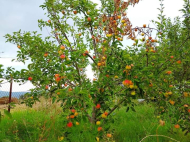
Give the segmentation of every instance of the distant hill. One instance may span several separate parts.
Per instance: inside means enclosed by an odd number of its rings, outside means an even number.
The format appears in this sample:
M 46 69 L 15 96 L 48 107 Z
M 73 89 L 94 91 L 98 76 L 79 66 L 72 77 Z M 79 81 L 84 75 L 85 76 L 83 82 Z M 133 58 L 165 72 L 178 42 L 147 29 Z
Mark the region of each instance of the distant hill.
M 19 98 L 20 96 L 25 94 L 29 92 L 12 92 L 12 97 Z M 0 99 L 2 97 L 9 96 L 9 92 L 5 91 L 0 91 Z

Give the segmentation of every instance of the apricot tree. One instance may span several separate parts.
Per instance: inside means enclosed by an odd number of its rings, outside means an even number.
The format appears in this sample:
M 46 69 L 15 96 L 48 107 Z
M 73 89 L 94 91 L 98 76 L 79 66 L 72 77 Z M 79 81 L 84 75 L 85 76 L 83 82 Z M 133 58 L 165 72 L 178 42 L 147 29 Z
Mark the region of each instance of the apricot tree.
M 88 0 L 46 0 L 41 7 L 47 11 L 48 21 L 38 20 L 40 29 L 48 26 L 51 30 L 50 35 L 43 40 L 40 34 L 36 32 L 15 32 L 13 36 L 6 34 L 7 41 L 16 44 L 19 49 L 17 57 L 17 60 L 23 62 L 30 59 L 32 63 L 28 65 L 28 70 L 24 69 L 14 74 L 14 78 L 21 78 L 30 80 L 37 88 L 31 90 L 31 97 L 24 102 L 30 106 L 38 99 L 40 94 L 48 94 L 53 98 L 53 102 L 57 101 L 62 101 L 62 108 L 66 115 L 65 124 L 66 127 L 73 127 L 73 125 L 79 125 L 79 119 L 88 119 L 90 123 L 99 125 L 103 122 L 113 121 L 111 114 L 122 105 L 126 106 L 126 112 L 130 109 L 135 111 L 134 107 L 136 104 L 132 100 L 138 98 L 143 98 L 148 102 L 156 97 L 158 106 L 156 110 L 158 115 L 166 113 L 171 109 L 178 108 L 175 114 L 174 124 L 179 123 L 185 131 L 189 132 L 189 106 L 188 102 L 189 98 L 189 94 L 187 88 L 179 89 L 176 85 L 176 81 L 174 73 L 180 70 L 185 61 L 181 59 L 177 52 L 170 53 L 168 41 L 170 37 L 165 38 L 167 34 L 166 24 L 156 21 L 158 29 L 149 28 L 145 23 L 142 27 L 133 27 L 127 15 L 126 10 L 128 6 L 137 4 L 140 0 L 130 0 L 126 2 L 122 0 L 101 0 L 101 8 L 97 8 L 97 5 Z M 92 82 L 87 78 L 85 70 L 88 65 L 91 65 L 94 73 L 94 78 Z M 123 47 L 123 42 L 129 39 L 135 40 L 133 46 Z M 109 128 L 106 125 L 96 128 L 101 136 L 104 129 L 106 132 Z M 157 36 L 153 39 L 152 30 L 157 31 Z M 184 48 L 185 52 L 189 53 L 188 49 Z M 164 20 L 162 15 L 158 18 Z M 160 119 L 165 119 L 163 115 Z

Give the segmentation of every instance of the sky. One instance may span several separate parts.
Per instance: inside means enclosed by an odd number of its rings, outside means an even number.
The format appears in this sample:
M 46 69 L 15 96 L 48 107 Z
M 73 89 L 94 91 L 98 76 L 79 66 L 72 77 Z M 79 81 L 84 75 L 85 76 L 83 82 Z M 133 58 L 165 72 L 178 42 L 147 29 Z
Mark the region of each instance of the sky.
M 11 66 L 18 70 L 22 69 L 27 67 L 28 62 L 24 65 L 23 63 L 17 62 L 11 62 L 12 59 L 16 58 L 17 53 L 18 49 L 16 45 L 9 43 L 5 43 L 6 39 L 4 38 L 5 34 L 12 34 L 12 33 L 20 30 L 25 31 L 37 31 L 43 35 L 43 37 L 47 36 L 48 32 L 46 28 L 41 31 L 38 27 L 38 19 L 48 20 L 45 14 L 44 16 L 45 11 L 41 10 L 43 9 L 38 6 L 42 5 L 45 0 L 0 0 L 0 20 L 1 18 L 0 27 L 0 64 L 4 64 L 4 68 Z M 140 0 L 139 4 L 134 6 L 136 7 L 130 6 L 127 11 L 127 15 L 133 26 L 142 26 L 144 23 L 153 27 L 154 25 L 150 24 L 152 20 L 156 20 L 160 10 L 156 9 L 160 7 L 160 3 L 159 0 Z M 182 13 L 178 11 L 183 8 L 183 4 L 184 4 L 183 0 L 164 0 L 163 4 L 165 8 L 164 10 L 164 14 L 172 19 L 177 16 L 182 16 Z M 20 87 L 16 82 L 13 86 L 13 91 L 22 91 L 27 90 L 33 87 L 31 83 L 27 82 L 23 88 L 22 84 Z M 89 65 L 87 68 L 87 76 L 91 79 L 93 78 L 93 74 Z M 93 0 L 93 2 L 100 4 L 100 0 Z M 7 88 L 9 87 L 1 86 L 0 90 L 8 90 L 2 88 Z M 128 42 L 126 43 L 132 44 L 132 42 Z

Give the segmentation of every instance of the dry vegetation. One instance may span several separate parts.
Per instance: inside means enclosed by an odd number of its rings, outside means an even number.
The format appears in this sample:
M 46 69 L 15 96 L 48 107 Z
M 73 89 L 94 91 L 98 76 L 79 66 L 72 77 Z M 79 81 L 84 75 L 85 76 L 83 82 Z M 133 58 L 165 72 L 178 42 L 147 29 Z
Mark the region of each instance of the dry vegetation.
M 12 102 L 16 103 L 15 104 L 15 107 L 13 108 L 11 108 L 11 112 L 18 111 L 22 111 L 30 109 L 38 110 L 42 110 L 46 108 L 53 108 L 51 109 L 55 108 L 55 109 L 59 108 L 60 104 L 60 103 L 61 102 L 52 104 L 52 100 L 51 98 L 47 99 L 46 99 L 43 97 L 41 97 L 40 100 L 40 102 L 36 102 L 31 109 L 30 107 L 29 107 L 24 104 L 21 104 L 21 101 L 23 100 L 19 100 L 15 98 L 12 98 Z M 0 111 L 4 109 L 8 109 L 8 102 L 6 103 L 1 103 L 1 102 L 5 101 L 4 102 L 7 100 L 3 98 L 4 99 L 0 98 L 0 107 Z

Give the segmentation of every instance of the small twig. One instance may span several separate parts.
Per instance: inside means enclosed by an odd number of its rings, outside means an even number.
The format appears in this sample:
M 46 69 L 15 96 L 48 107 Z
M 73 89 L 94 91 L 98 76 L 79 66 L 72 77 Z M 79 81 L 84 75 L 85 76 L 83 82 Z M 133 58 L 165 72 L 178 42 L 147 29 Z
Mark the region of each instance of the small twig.
M 97 64 L 90 54 L 86 53 L 85 54 L 90 57 L 95 64 Z
M 123 103 L 126 99 L 125 97 L 122 101 L 121 101 L 111 109 L 107 116 L 109 116 L 114 110 L 118 108 L 119 105 Z M 98 121 L 102 118 L 101 117 L 96 120 L 97 121 Z

